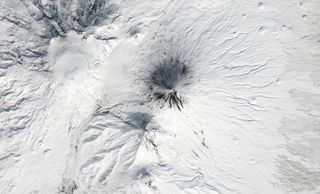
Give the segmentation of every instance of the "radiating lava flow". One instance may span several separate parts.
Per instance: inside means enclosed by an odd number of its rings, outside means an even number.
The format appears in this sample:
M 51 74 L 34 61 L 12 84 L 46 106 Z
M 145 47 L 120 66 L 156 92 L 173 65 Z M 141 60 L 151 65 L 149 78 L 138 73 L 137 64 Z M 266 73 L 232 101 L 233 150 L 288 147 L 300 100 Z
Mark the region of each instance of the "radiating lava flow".
M 111 1 L 101 0 L 12 0 L 0 2 L 0 123 L 0 194 L 40 194 L 63 193 L 67 194 L 116 193 L 221 193 L 225 194 L 244 193 L 320 193 L 320 130 L 320 76 L 319 15 L 320 3 L 316 1 L 239 1 L 151 0 Z

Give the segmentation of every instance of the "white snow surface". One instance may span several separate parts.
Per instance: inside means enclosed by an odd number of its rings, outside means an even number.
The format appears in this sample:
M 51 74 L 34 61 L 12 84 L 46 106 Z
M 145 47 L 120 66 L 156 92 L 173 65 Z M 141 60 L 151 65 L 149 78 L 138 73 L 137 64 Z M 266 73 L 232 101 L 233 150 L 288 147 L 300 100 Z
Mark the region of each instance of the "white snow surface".
M 85 25 L 71 20 L 80 9 L 98 0 L 51 1 L 43 0 L 42 5 L 48 5 L 54 1 L 58 6 L 58 17 L 62 20 L 44 19 L 44 12 L 30 0 L 0 0 L 0 194 L 45 194 L 64 193 L 68 194 L 151 193 L 176 194 L 180 193 L 263 194 L 293 193 L 308 194 L 320 194 L 320 0 L 253 0 L 249 1 L 215 0 L 113 0 L 106 2 L 98 14 L 87 16 Z M 177 59 L 188 67 L 186 80 L 175 88 L 183 103 L 181 110 L 165 101 L 150 99 L 152 92 L 149 86 L 152 72 L 171 58 Z

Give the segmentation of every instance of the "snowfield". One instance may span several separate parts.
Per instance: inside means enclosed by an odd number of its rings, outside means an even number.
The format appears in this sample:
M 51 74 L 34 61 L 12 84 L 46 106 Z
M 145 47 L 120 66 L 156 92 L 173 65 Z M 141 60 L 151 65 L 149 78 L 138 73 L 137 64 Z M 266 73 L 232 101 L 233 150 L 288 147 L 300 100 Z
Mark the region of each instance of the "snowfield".
M 284 193 L 315 194 L 320 192 L 320 0 L 263 0 L 259 1 L 205 0 L 109 0 L 0 0 L 0 194 L 49 194 L 62 193 L 69 194 L 150 193 L 173 194 L 185 193 L 200 194 L 280 194 Z

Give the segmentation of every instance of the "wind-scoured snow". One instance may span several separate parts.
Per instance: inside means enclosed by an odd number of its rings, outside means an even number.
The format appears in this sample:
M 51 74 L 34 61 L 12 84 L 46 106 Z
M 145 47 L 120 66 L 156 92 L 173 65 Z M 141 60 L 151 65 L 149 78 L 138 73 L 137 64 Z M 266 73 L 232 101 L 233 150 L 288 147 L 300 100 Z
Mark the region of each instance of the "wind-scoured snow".
M 0 0 L 0 194 L 40 194 L 63 193 L 69 194 L 116 193 L 219 193 L 223 194 L 288 193 L 320 193 L 320 27 L 319 2 L 315 0 L 287 1 L 238 1 L 152 0 L 148 1 L 60 0 Z

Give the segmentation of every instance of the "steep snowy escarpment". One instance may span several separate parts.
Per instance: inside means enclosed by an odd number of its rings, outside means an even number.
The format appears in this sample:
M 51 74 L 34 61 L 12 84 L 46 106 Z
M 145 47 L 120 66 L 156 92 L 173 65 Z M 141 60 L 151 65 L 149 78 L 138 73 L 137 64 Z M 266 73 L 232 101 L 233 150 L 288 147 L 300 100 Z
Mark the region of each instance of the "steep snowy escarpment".
M 211 193 L 320 193 L 320 87 L 320 45 L 319 1 L 215 1 L 126 1 L 82 0 L 4 1 L 0 2 L 0 109 L 0 193 Z

